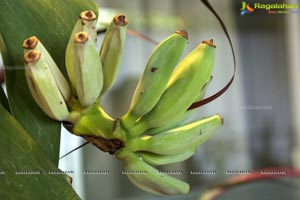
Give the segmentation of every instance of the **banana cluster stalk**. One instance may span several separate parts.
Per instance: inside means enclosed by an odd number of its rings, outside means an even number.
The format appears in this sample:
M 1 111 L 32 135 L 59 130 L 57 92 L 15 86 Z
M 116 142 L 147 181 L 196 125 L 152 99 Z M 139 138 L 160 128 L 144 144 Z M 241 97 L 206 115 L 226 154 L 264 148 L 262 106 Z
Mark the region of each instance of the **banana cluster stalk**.
M 118 15 L 113 18 L 107 29 L 100 51 L 96 49 L 97 34 L 96 29 L 97 16 L 91 11 L 84 11 L 80 15 L 73 29 L 68 42 L 65 55 L 66 67 L 70 83 L 66 80 L 53 59 L 41 42 L 34 35 L 23 42 L 25 64 L 26 68 L 25 74 L 29 89 L 36 103 L 51 118 L 60 121 L 64 121 L 64 125 L 73 133 L 84 138 L 102 150 L 116 155 L 123 163 L 123 172 L 134 185 L 148 192 L 161 195 L 182 194 L 188 193 L 190 188 L 188 183 L 163 173 L 152 167 L 185 161 L 195 154 L 197 147 L 209 139 L 223 123 L 223 118 L 219 115 L 215 115 L 189 123 L 183 122 L 195 111 L 187 109 L 195 102 L 203 98 L 209 83 L 211 82 L 215 56 L 215 46 L 212 40 L 204 41 L 179 62 L 188 40 L 188 35 L 186 31 L 176 31 L 160 43 L 153 51 L 135 90 L 129 110 L 119 119 L 112 119 L 99 104 L 101 100 L 102 95 L 110 89 L 116 80 L 121 64 L 125 44 L 126 30 L 128 21 L 124 15 Z

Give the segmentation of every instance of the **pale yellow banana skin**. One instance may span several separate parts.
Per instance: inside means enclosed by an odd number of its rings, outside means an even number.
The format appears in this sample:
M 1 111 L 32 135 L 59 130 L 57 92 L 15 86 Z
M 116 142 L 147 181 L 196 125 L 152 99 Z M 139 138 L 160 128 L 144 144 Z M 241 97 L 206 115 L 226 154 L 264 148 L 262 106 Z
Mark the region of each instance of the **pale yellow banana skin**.
M 95 46 L 93 41 L 91 37 L 85 32 L 80 32 L 75 35 L 75 49 L 77 54 L 78 60 L 78 64 L 74 70 L 74 74 L 76 78 L 75 83 L 76 92 L 79 99 L 80 104 L 85 107 L 92 105 L 97 99 L 100 94 L 103 85 L 103 81 L 102 64 Z M 81 41 L 80 37 L 85 37 L 84 40 L 86 41 Z
M 82 24 L 81 20 L 78 20 L 75 25 L 72 31 L 69 41 L 67 45 L 65 58 L 66 68 L 71 84 L 73 90 L 76 94 L 75 83 L 76 85 L 75 81 L 76 79 L 74 73 L 74 68 L 78 68 L 79 63 L 77 55 L 75 48 L 74 40 L 75 34 L 81 31 L 82 31 Z
M 65 100 L 66 101 L 68 101 L 71 95 L 71 91 L 68 83 L 64 76 L 61 72 L 53 59 L 42 43 L 36 36 L 33 36 L 26 39 L 23 44 L 24 52 L 25 53 L 31 50 L 36 50 L 40 52 L 48 63 L 48 66 L 59 89 Z
M 103 68 L 103 78 L 104 76 L 103 88 L 100 94 L 103 94 L 110 89 L 115 82 L 120 69 L 121 63 L 123 56 L 124 49 L 126 37 L 126 33 L 128 21 L 124 15 L 116 15 L 108 27 L 104 37 L 103 41 L 99 55 L 101 59 Z
M 75 48 L 74 40 L 75 34 L 82 31 L 87 32 L 88 32 L 92 39 L 95 45 L 96 35 L 96 28 L 94 28 L 97 21 L 96 16 L 92 11 L 85 11 L 80 14 L 79 18 L 75 24 L 73 29 L 66 49 L 65 60 L 67 72 L 70 80 L 73 91 L 76 93 L 75 88 L 76 83 L 75 82 L 76 78 L 74 72 L 74 68 L 78 68 L 78 62 L 77 54 Z M 86 12 L 90 12 L 91 18 L 91 20 L 86 20 L 85 14 Z
M 86 32 L 88 33 L 95 45 L 96 45 L 97 39 L 97 33 L 96 29 L 97 21 L 97 17 L 93 11 L 89 10 L 81 13 L 80 16 L 82 26 L 82 30 L 80 31 Z
M 34 50 L 31 50 L 24 54 L 25 62 L 25 74 L 30 91 L 35 100 L 42 110 L 50 117 L 55 120 L 62 121 L 66 120 L 69 116 L 69 112 L 67 106 L 63 97 L 58 88 L 54 78 L 52 74 L 47 61 L 45 57 L 38 51 Z M 34 55 L 36 60 L 28 60 L 33 57 Z

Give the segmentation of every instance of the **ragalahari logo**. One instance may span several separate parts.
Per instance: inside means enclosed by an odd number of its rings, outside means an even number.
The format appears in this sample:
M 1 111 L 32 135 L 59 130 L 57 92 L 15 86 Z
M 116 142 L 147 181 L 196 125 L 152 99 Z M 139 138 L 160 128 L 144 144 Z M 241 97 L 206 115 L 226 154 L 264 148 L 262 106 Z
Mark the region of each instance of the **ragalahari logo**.
M 240 15 L 243 16 L 246 14 L 248 14 L 254 12 L 254 8 L 251 7 L 248 3 L 244 2 L 242 2 L 242 6 L 240 10 L 241 10 L 241 11 Z

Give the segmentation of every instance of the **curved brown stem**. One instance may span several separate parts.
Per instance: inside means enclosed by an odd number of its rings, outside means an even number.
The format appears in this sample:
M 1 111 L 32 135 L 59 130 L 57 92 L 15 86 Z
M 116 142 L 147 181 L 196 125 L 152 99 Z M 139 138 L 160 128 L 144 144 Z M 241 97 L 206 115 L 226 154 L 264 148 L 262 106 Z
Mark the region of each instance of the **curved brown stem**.
M 216 99 L 226 92 L 233 82 L 235 76 L 236 68 L 236 63 L 235 52 L 233 46 L 232 41 L 226 27 L 224 23 L 219 15 L 211 5 L 208 0 L 201 0 L 201 1 L 213 14 L 217 19 L 223 30 L 229 42 L 233 58 L 234 66 L 234 71 L 232 76 L 228 83 L 220 90 L 213 95 L 208 97 L 204 99 L 193 103 L 188 109 L 188 110 L 192 109 L 197 108 L 206 104 Z
M 95 146 L 104 152 L 107 152 L 111 154 L 114 154 L 115 152 L 123 147 L 124 147 L 124 145 L 122 141 L 117 139 L 106 139 L 102 137 L 98 136 L 88 135 L 82 135 L 83 138 L 87 140 L 87 141 Z
M 295 169 L 284 167 L 280 167 L 282 168 L 271 168 L 254 171 L 253 172 L 249 174 L 241 175 L 230 178 L 226 181 L 220 184 L 210 187 L 206 192 L 202 194 L 199 200 L 213 200 L 231 188 L 240 185 L 250 183 L 257 181 L 268 180 L 278 180 L 275 178 L 286 177 L 300 177 L 300 171 L 299 169 Z

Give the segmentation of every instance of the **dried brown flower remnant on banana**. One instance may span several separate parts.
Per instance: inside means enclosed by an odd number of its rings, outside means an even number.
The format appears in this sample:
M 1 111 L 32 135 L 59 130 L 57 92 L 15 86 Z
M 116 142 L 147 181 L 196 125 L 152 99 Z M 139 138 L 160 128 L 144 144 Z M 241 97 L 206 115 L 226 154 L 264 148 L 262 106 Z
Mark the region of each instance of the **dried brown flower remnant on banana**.
M 74 38 L 75 43 L 83 43 L 87 41 L 89 37 L 88 34 L 89 33 L 84 32 L 80 32 L 75 35 L 75 40 Z
M 37 46 L 38 42 L 38 40 L 36 36 L 34 36 L 27 38 L 23 43 L 23 48 L 28 49 L 33 49 Z
M 28 52 L 24 55 L 24 59 L 26 63 L 33 63 L 39 60 L 39 59 L 41 55 L 41 53 L 35 50 L 33 50 Z
M 87 11 L 85 11 L 80 14 L 80 18 L 83 20 L 90 21 L 96 20 L 97 17 L 93 11 L 89 10 Z
M 116 15 L 118 16 L 114 16 L 113 21 L 116 25 L 122 26 L 126 26 L 128 23 L 128 21 L 126 17 L 124 16 L 126 15 Z
M 213 39 L 209 39 L 211 40 L 206 40 L 201 42 L 204 43 L 215 48 L 216 48 L 216 45 L 213 43 Z

